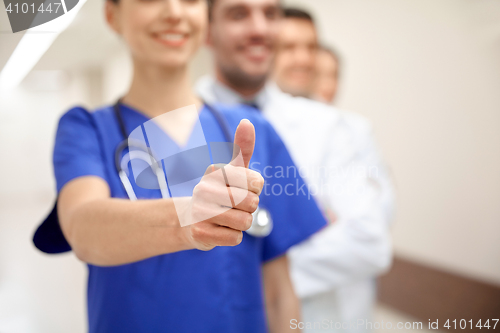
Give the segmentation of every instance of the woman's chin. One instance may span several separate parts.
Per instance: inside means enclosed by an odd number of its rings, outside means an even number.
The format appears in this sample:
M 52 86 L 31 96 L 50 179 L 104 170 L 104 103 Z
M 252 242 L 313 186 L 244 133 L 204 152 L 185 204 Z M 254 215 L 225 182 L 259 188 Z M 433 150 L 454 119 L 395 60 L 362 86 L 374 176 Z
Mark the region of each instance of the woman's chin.
M 187 57 L 180 57 L 165 56 L 161 57 L 157 57 L 151 62 L 162 68 L 169 69 L 184 68 L 188 66 L 190 59 Z

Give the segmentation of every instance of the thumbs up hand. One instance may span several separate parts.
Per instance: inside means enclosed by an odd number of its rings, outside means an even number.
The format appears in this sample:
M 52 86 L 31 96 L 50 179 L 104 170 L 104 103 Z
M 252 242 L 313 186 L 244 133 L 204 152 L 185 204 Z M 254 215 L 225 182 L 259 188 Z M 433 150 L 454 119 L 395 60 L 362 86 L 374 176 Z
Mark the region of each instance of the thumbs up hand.
M 253 154 L 255 143 L 255 130 L 253 125 L 248 119 L 243 119 L 240 123 L 235 133 L 234 144 L 233 156 L 231 164 L 235 166 L 241 166 L 247 168 L 249 167 L 250 160 Z
M 242 240 L 242 232 L 250 228 L 253 220 L 252 214 L 258 207 L 260 194 L 264 185 L 264 179 L 258 172 L 248 169 L 255 145 L 255 130 L 253 124 L 246 119 L 241 121 L 235 133 L 233 159 L 228 165 L 210 165 L 199 184 L 194 188 L 193 195 L 187 212 L 189 224 L 186 228 L 187 237 L 193 247 L 202 250 L 210 250 L 217 246 L 237 246 Z

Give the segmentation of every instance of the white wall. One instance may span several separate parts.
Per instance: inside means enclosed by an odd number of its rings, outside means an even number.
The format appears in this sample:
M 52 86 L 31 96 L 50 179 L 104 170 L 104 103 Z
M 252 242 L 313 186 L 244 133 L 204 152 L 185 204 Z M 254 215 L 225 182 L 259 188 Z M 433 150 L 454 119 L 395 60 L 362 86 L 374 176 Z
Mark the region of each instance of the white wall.
M 338 49 L 345 60 L 338 106 L 366 115 L 374 124 L 376 136 L 395 178 L 398 190 L 398 212 L 393 231 L 395 250 L 399 255 L 466 275 L 500 284 L 500 41 L 500 2 L 491 0 L 468 1 L 464 0 L 422 0 L 416 1 L 384 0 L 371 1 L 361 0 L 303 0 L 286 2 L 311 9 L 317 18 L 323 40 Z
M 123 96 L 128 90 L 132 77 L 132 66 L 130 57 L 124 46 L 116 50 L 105 59 L 102 68 L 102 74 L 103 102 L 106 104 L 111 104 L 115 103 L 117 99 Z
M 71 254 L 56 256 L 44 255 L 33 247 L 31 238 L 37 226 L 49 211 L 55 199 L 55 185 L 52 169 L 52 151 L 57 121 L 61 114 L 71 106 L 92 100 L 92 77 L 83 72 L 69 73 L 67 87 L 57 91 L 35 91 L 27 89 L 24 85 L 11 92 L 2 91 L 0 95 L 0 231 L 0 332 L 21 332 L 25 333 L 46 332 L 61 333 L 86 331 L 86 311 L 85 307 L 86 279 L 86 267 Z

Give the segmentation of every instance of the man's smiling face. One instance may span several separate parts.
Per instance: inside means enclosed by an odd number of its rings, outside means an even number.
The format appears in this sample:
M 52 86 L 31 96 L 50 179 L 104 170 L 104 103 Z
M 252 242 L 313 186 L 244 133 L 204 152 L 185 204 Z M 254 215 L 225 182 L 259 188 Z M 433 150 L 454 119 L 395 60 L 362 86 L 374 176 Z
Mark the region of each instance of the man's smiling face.
M 237 81 L 244 85 L 262 85 L 266 80 L 271 70 L 273 62 L 276 44 L 280 29 L 281 15 L 280 0 L 215 0 L 211 13 L 211 17 L 208 40 L 208 44 L 212 46 L 215 56 L 218 74 L 233 84 Z

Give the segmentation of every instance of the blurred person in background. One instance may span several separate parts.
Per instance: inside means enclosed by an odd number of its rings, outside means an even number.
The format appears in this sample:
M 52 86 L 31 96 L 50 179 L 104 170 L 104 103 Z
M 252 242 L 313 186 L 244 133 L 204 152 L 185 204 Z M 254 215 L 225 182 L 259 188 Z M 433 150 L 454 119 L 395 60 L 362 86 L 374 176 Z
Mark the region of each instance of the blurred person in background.
M 316 55 L 315 77 L 311 92 L 311 97 L 317 100 L 328 104 L 332 104 L 337 94 L 338 89 L 339 71 L 340 63 L 338 54 L 332 49 L 321 45 Z
M 318 233 L 302 244 L 291 249 L 289 253 L 291 274 L 295 289 L 302 302 L 303 322 L 321 322 L 325 320 L 337 322 L 354 322 L 358 319 L 369 319 L 375 298 L 375 277 L 388 269 L 391 263 L 392 253 L 389 229 L 393 206 L 393 196 L 391 183 L 373 140 L 369 123 L 361 116 L 334 108 L 322 103 L 300 97 L 294 97 L 281 91 L 275 82 L 268 82 L 272 75 L 276 52 L 283 43 L 279 41 L 284 21 L 291 22 L 282 16 L 280 0 L 211 0 L 208 42 L 215 56 L 215 76 L 202 77 L 197 84 L 197 90 L 202 99 L 210 103 L 238 104 L 243 103 L 254 105 L 273 125 L 284 141 L 297 165 L 304 173 L 305 179 L 326 215 L 330 217 L 331 225 Z M 304 95 L 310 88 L 314 75 L 314 64 L 317 41 L 316 33 L 309 28 L 314 26 L 307 22 L 309 41 L 304 43 L 309 64 L 301 65 L 302 69 L 282 72 L 291 74 L 295 93 L 301 88 Z M 296 39 L 305 40 L 299 33 L 302 29 L 297 29 Z M 294 77 L 305 78 L 307 83 L 302 83 Z M 296 19 L 301 24 L 309 19 Z M 289 13 L 298 10 L 284 10 Z M 365 331 L 359 326 L 357 331 Z
M 204 39 L 208 20 L 207 1 L 177 0 L 155 1 L 127 0 L 107 0 L 106 5 L 107 23 L 124 41 L 131 53 L 134 72 L 129 91 L 115 105 L 89 111 L 81 107 L 72 108 L 60 118 L 56 136 L 53 160 L 58 193 L 57 204 L 50 215 L 35 234 L 34 241 L 38 248 L 49 253 L 73 251 L 79 259 L 88 264 L 88 320 L 90 332 L 290 332 L 289 320 L 300 316 L 300 305 L 290 281 L 286 252 L 291 246 L 299 243 L 327 224 L 314 201 L 308 200 L 308 191 L 299 175 L 292 182 L 303 189 L 295 196 L 267 194 L 262 191 L 264 179 L 258 172 L 248 169 L 250 160 L 273 169 L 278 167 L 295 168 L 286 148 L 274 130 L 258 112 L 247 106 L 218 107 L 218 112 L 198 99 L 189 79 L 188 65 Z M 127 157 L 138 161 L 140 152 L 151 162 L 152 156 L 171 156 L 207 143 L 232 141 L 231 134 L 240 151 L 230 167 L 224 168 L 227 179 L 212 177 L 214 168 L 206 157 L 193 180 L 176 183 L 177 195 L 170 186 L 166 195 L 157 188 L 160 181 L 151 171 L 153 187 L 143 188 L 129 179 Z M 254 237 L 243 232 L 251 227 L 253 213 L 259 203 L 268 209 L 273 219 L 273 230 L 265 237 Z M 148 142 L 148 148 L 126 154 L 120 147 L 129 147 L 132 141 L 126 139 L 136 128 L 146 141 L 152 129 L 160 143 Z M 174 168 L 174 175 L 185 175 L 186 169 L 197 169 L 203 154 L 197 154 L 195 161 L 184 158 L 181 167 Z M 151 119 L 168 114 L 174 113 L 166 124 L 152 123 Z M 283 188 L 287 183 L 282 178 L 273 177 L 265 182 Z M 235 205 L 228 201 L 228 190 L 244 199 Z M 192 105 L 196 112 L 178 114 L 187 105 Z M 181 227 L 180 219 L 201 222 Z M 202 141 L 195 133 L 203 128 Z M 125 168 L 115 166 L 125 162 Z
M 315 78 L 316 64 L 316 59 L 318 47 L 318 39 L 313 17 L 307 12 L 303 10 L 295 8 L 284 8 L 282 21 L 277 44 L 276 58 L 272 77 L 281 90 L 294 96 L 310 97 Z

